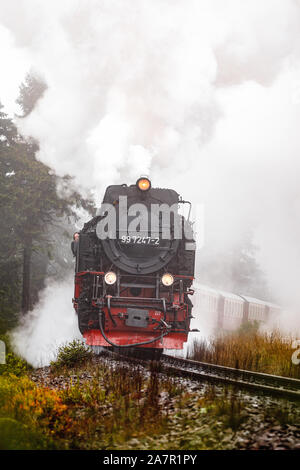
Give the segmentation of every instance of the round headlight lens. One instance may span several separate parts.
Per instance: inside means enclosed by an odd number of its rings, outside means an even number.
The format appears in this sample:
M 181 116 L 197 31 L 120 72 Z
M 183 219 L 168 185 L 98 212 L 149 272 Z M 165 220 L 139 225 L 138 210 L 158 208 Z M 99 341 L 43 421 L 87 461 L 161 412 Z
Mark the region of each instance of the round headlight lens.
M 107 272 L 104 277 L 105 282 L 109 285 L 113 285 L 116 281 L 117 279 L 117 275 L 113 272 Z
M 169 273 L 166 273 L 162 276 L 161 280 L 162 284 L 167 287 L 171 286 L 172 285 L 174 281 L 174 277 Z
M 151 183 L 149 179 L 144 177 L 137 179 L 137 187 L 142 191 L 146 191 L 150 189 L 151 187 Z

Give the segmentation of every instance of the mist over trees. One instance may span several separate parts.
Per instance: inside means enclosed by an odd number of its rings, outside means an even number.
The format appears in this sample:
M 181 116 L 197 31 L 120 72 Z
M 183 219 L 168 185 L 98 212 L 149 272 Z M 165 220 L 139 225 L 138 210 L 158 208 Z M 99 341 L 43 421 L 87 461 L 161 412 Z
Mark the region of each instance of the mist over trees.
M 31 309 L 38 298 L 38 292 L 44 285 L 46 277 L 50 275 L 56 276 L 63 275 L 72 265 L 72 257 L 70 253 L 70 242 L 76 218 L 76 208 L 81 207 L 93 213 L 94 207 L 91 201 L 82 199 L 79 193 L 70 190 L 66 197 L 59 197 L 56 188 L 59 179 L 52 170 L 37 159 L 38 143 L 31 139 L 26 139 L 18 133 L 15 122 L 2 111 L 4 106 L 0 105 L 0 235 L 1 239 L 0 248 L 0 328 L 6 329 L 16 323 L 20 310 L 24 313 Z M 46 85 L 29 74 L 20 88 L 19 104 L 25 117 L 30 113 L 46 89 Z M 69 176 L 62 178 L 64 184 L 71 183 Z
M 276 300 L 271 298 L 265 275 L 258 264 L 256 258 L 257 248 L 253 242 L 253 234 L 246 232 L 239 242 L 234 244 L 230 247 L 226 246 L 224 249 L 216 248 L 213 243 L 209 243 L 201 250 L 197 259 L 198 269 L 198 282 L 209 285 L 213 288 L 231 292 L 236 294 L 250 296 L 269 301 Z
M 0 276 L 0 330 L 5 330 L 15 325 L 21 313 L 26 314 L 38 300 L 39 292 L 45 285 L 45 281 L 48 277 L 63 278 L 73 267 L 73 259 L 70 250 L 70 243 L 76 219 L 76 208 L 83 208 L 94 216 L 95 210 L 93 202 L 83 198 L 75 191 L 65 191 L 64 197 L 60 197 L 57 192 L 57 184 L 70 189 L 72 181 L 70 176 L 59 178 L 53 170 L 37 159 L 39 144 L 33 138 L 24 138 L 18 131 L 13 119 L 3 112 L 3 106 L 0 104 Z M 246 234 L 242 241 L 228 250 L 216 251 L 214 246 L 207 246 L 198 254 L 198 282 L 209 285 L 215 288 L 266 299 L 268 295 L 266 281 L 255 259 L 256 249 L 253 244 L 251 234 Z M 25 118 L 34 108 L 38 101 L 47 91 L 47 85 L 38 77 L 28 74 L 20 87 L 20 93 L 17 101 L 22 112 L 18 119 Z

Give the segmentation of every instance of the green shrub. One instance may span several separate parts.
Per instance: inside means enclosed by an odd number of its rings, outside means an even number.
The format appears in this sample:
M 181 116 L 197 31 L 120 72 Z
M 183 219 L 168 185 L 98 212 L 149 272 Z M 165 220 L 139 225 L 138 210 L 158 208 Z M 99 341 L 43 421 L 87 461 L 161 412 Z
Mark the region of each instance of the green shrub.
M 13 352 L 9 352 L 7 353 L 6 354 L 6 363 L 4 364 L 0 364 L 0 375 L 7 374 L 14 374 L 14 375 L 19 377 L 25 374 L 30 370 L 33 368 L 23 359 L 18 356 L 14 353 Z
M 62 400 L 56 391 L 45 387 L 39 387 L 25 375 L 20 378 L 12 374 L 3 374 L 0 378 L 0 449 L 32 449 L 55 448 L 59 443 L 54 443 L 53 439 L 64 434 L 71 424 L 71 420 L 68 415 L 67 410 L 67 406 L 63 404 Z M 59 442 L 62 446 L 64 442 Z
M 46 449 L 53 448 L 53 443 L 49 440 L 47 441 L 43 435 L 23 424 L 14 419 L 8 418 L 0 418 L 0 450 L 15 450 Z
M 260 322 L 256 320 L 252 321 L 243 322 L 237 331 L 237 334 L 246 335 L 256 335 L 259 331 L 260 326 Z
M 58 349 L 58 353 L 56 361 L 52 361 L 50 365 L 53 370 L 57 370 L 65 367 L 70 368 L 81 364 L 88 360 L 92 358 L 92 352 L 88 350 L 83 342 L 79 340 L 74 340 L 66 345 L 62 346 Z

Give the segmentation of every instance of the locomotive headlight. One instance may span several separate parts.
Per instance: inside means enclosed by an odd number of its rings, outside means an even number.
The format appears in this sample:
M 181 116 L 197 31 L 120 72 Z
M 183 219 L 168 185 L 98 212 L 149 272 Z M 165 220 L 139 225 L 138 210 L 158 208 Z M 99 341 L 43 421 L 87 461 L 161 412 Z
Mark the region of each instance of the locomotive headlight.
M 115 283 L 117 279 L 117 275 L 113 272 L 107 272 L 104 277 L 104 279 L 106 283 L 106 284 L 111 285 L 115 284 Z
M 162 284 L 167 287 L 171 286 L 172 285 L 174 281 L 174 277 L 169 273 L 166 273 L 162 276 L 161 280 Z
M 142 177 L 138 179 L 136 183 L 137 187 L 142 191 L 148 191 L 151 187 L 151 183 L 149 179 L 144 177 Z

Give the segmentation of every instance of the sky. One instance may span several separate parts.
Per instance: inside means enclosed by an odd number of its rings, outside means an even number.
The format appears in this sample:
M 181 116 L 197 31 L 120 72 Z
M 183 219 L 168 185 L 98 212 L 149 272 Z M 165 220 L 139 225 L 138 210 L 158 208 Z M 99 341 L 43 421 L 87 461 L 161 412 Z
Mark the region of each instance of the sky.
M 76 186 L 83 194 L 92 191 L 98 205 L 106 185 L 114 183 L 133 183 L 142 173 L 150 176 L 154 186 L 175 188 L 185 199 L 190 199 L 195 207 L 203 205 L 205 209 L 205 238 L 221 251 L 234 245 L 247 231 L 252 230 L 259 249 L 258 260 L 278 301 L 295 312 L 290 323 L 299 322 L 300 291 L 298 285 L 300 274 L 300 199 L 299 188 L 300 166 L 299 152 L 300 92 L 300 2 L 296 0 L 165 0 L 66 0 L 46 2 L 39 0 L 0 0 L 0 54 L 1 60 L 0 99 L 9 113 L 19 112 L 15 104 L 19 85 L 28 71 L 36 72 L 48 83 L 48 89 L 36 108 L 24 121 L 16 121 L 22 132 L 37 138 L 40 143 L 39 159 L 53 168 L 60 175 L 69 174 L 74 176 Z

